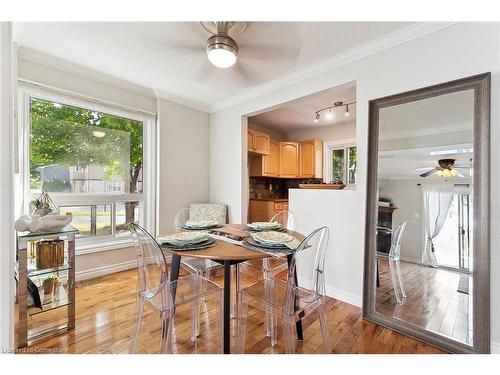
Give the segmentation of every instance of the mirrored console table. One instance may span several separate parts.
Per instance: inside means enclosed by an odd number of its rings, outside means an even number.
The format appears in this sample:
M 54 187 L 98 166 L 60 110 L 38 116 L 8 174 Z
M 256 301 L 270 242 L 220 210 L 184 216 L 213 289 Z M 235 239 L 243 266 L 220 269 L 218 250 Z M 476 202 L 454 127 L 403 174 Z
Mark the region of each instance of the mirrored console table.
M 69 225 L 57 232 L 17 232 L 17 260 L 15 273 L 17 282 L 16 295 L 18 310 L 18 323 L 17 328 L 18 336 L 17 347 L 21 348 L 27 346 L 31 342 L 70 330 L 75 328 L 75 237 L 79 230 Z M 65 324 L 55 324 L 45 328 L 37 327 L 35 322 L 30 321 L 37 315 L 55 311 L 64 307 L 67 307 L 67 320 Z M 46 320 L 50 322 L 52 317 L 50 315 Z

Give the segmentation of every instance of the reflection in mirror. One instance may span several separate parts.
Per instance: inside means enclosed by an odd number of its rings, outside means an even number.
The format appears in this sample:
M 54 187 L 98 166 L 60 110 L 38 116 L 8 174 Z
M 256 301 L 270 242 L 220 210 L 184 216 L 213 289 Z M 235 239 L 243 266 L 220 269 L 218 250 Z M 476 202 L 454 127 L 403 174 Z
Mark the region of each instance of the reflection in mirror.
M 474 90 L 467 90 L 383 108 L 379 111 L 378 178 L 378 204 L 376 238 L 377 281 L 375 303 L 375 311 L 467 345 L 473 345 L 473 338 L 472 261 L 474 254 L 472 243 L 473 212 L 472 177 L 474 122 Z

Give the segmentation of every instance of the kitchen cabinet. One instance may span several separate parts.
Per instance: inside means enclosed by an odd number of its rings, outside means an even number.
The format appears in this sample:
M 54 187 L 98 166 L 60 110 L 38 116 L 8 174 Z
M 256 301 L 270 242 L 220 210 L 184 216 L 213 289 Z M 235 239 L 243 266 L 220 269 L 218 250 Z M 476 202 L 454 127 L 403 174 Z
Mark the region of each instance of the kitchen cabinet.
M 270 151 L 270 135 L 266 134 L 253 129 L 247 129 L 247 150 L 250 152 L 263 155 L 268 155 Z
M 279 177 L 286 178 L 295 178 L 299 177 L 299 142 L 279 142 Z
M 252 155 L 249 158 L 250 170 L 249 172 L 251 176 L 279 177 L 279 142 L 270 139 L 269 146 L 269 154 L 260 156 Z
M 299 149 L 300 153 L 299 162 L 299 177 L 304 178 L 323 178 L 323 142 L 318 140 L 310 140 L 306 141 L 300 142 Z
M 270 152 L 270 136 L 267 134 L 257 131 L 255 131 L 254 140 L 254 152 L 261 154 L 268 155 Z
M 288 201 L 285 199 L 250 199 L 249 206 L 249 222 L 266 221 L 270 221 L 276 212 L 279 211 L 288 209 Z
M 248 128 L 247 131 L 247 149 L 249 152 L 253 152 L 254 151 L 254 147 L 255 131 L 252 129 Z

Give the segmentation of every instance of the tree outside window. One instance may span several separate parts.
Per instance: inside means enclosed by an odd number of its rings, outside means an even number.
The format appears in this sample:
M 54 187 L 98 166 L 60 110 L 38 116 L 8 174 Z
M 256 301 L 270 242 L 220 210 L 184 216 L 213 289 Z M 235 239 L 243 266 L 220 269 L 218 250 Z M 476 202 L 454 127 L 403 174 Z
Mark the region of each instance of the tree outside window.
M 29 102 L 31 126 L 30 143 L 30 184 L 31 192 L 43 191 L 51 193 L 117 193 L 115 186 L 123 186 L 122 194 L 143 193 L 143 122 L 100 112 L 31 97 Z M 136 222 L 136 209 L 140 202 L 124 202 L 125 222 Z

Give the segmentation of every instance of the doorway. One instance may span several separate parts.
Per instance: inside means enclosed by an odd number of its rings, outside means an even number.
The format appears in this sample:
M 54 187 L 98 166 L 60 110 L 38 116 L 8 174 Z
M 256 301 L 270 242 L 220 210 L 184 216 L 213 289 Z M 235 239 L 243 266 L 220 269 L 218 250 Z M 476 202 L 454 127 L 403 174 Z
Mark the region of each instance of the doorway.
M 445 222 L 440 232 L 433 241 L 437 263 L 439 267 L 450 268 L 461 272 L 468 273 L 471 271 L 472 259 L 472 230 L 473 211 L 471 195 L 467 193 L 455 193 L 452 200 Z

